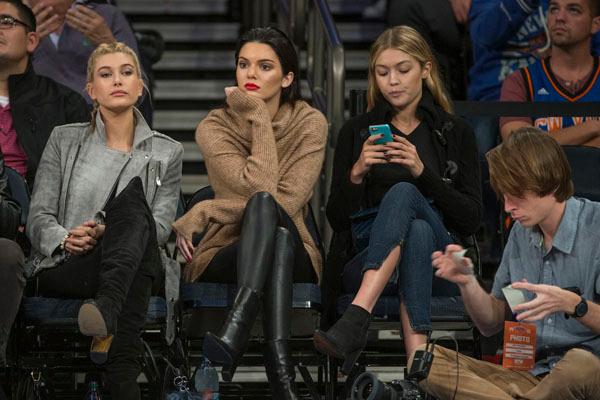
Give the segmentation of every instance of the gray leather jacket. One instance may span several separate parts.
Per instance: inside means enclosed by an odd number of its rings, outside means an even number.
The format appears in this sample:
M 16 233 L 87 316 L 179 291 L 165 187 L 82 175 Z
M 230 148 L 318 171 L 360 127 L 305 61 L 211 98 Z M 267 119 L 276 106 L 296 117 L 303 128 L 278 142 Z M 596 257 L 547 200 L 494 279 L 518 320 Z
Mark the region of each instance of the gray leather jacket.
M 100 171 L 120 172 L 118 191 L 122 190 L 134 176 L 140 176 L 144 184 L 147 200 L 155 219 L 159 246 L 165 244 L 171 231 L 171 225 L 175 218 L 179 196 L 182 167 L 183 146 L 167 136 L 151 130 L 137 110 L 137 120 L 133 148 L 129 155 L 124 155 L 122 163 L 115 165 L 114 160 L 108 160 L 101 157 L 106 141 L 103 122 L 98 113 L 95 132 L 90 132 L 90 123 L 79 123 L 60 126 L 54 129 L 42 155 L 35 181 L 26 231 L 35 253 L 50 259 L 69 229 L 82 223 L 92 217 L 82 210 L 91 208 L 89 204 L 82 204 L 70 198 L 70 194 L 73 190 L 70 184 L 74 166 L 81 156 L 94 161 Z M 96 211 L 101 210 L 114 186 L 115 181 L 96 182 L 92 188 L 97 192 L 95 197 L 98 201 L 93 206 Z M 40 267 L 50 267 L 56 265 L 50 261 Z M 71 205 L 66 213 L 67 204 Z

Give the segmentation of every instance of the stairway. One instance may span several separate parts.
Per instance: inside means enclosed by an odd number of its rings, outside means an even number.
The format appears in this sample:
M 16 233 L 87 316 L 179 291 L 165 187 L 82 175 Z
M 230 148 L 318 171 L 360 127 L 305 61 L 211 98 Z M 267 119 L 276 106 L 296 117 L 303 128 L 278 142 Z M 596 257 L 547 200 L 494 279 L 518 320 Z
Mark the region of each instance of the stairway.
M 154 129 L 170 136 L 184 144 L 184 156 L 182 190 L 187 197 L 198 188 L 208 183 L 202 156 L 194 140 L 195 127 L 211 108 L 221 105 L 224 99 L 223 89 L 234 82 L 234 50 L 241 24 L 233 19 L 233 14 L 229 8 L 230 0 L 119 0 L 118 5 L 127 15 L 136 30 L 155 29 L 165 38 L 166 50 L 160 62 L 154 65 L 155 79 L 154 103 L 155 107 Z M 352 88 L 366 88 L 366 72 L 368 64 L 368 46 L 381 30 L 378 24 L 358 22 L 362 8 L 370 0 L 358 0 L 351 2 L 340 0 L 331 0 L 330 5 L 335 15 L 342 40 L 347 43 L 346 64 L 347 68 L 346 95 Z M 305 98 L 310 99 L 310 92 L 304 79 L 302 83 L 302 93 Z M 306 65 L 306 55 L 304 51 L 300 55 L 302 68 Z
M 224 99 L 223 88 L 232 84 L 234 66 L 233 53 L 240 26 L 239 22 L 234 22 L 228 7 L 229 0 L 119 0 L 118 5 L 126 14 L 136 30 L 152 29 L 161 33 L 165 39 L 166 49 L 161 61 L 154 65 L 155 80 L 154 101 L 154 129 L 181 142 L 184 147 L 184 155 L 182 189 L 185 195 L 191 195 L 197 188 L 209 184 L 202 156 L 194 140 L 195 129 L 200 120 L 205 117 L 209 110 L 221 104 Z

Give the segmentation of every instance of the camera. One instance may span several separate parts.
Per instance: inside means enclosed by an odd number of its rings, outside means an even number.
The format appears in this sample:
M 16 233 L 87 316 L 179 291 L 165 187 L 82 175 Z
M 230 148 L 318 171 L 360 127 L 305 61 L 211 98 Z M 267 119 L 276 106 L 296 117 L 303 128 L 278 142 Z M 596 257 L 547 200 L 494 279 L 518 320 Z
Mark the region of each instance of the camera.
M 389 385 L 379 381 L 373 373 L 367 372 L 363 372 L 355 381 L 351 390 L 351 400 L 425 400 L 426 395 L 414 382 L 407 380 L 394 380 Z
M 394 380 L 388 385 L 378 380 L 376 376 L 369 372 L 365 372 L 358 377 L 353 384 L 351 391 L 351 400 L 425 400 L 428 395 L 418 387 L 417 383 L 427 378 L 434 358 L 433 352 L 429 350 L 429 337 L 427 343 L 425 350 L 417 350 L 414 355 L 412 364 L 407 375 L 408 380 Z

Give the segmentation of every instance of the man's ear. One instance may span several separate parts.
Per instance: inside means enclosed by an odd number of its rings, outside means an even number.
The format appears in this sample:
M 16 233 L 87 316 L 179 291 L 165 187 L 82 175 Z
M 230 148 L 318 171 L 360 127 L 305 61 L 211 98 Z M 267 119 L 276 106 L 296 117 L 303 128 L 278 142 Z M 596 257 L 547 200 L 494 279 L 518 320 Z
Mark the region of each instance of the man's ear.
M 39 44 L 39 37 L 37 33 L 35 32 L 28 32 L 27 37 L 27 42 L 26 49 L 28 54 L 33 54 L 34 50 L 35 51 Z
M 286 88 L 290 86 L 293 83 L 294 79 L 294 74 L 293 72 L 289 72 L 288 74 L 283 77 L 281 86 L 283 87 L 281 88 Z
M 592 21 L 591 34 L 593 35 L 600 31 L 600 16 L 597 16 L 592 19 Z

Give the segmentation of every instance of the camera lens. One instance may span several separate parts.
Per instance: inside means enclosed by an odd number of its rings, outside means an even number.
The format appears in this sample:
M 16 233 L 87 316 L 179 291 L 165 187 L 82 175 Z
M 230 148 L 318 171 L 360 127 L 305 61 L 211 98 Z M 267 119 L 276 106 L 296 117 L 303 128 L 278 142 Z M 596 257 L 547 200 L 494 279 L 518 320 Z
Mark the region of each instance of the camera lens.
M 351 400 L 395 400 L 400 398 L 397 392 L 392 388 L 379 381 L 375 375 L 369 372 L 365 372 L 356 379 L 352 387 L 351 394 Z

